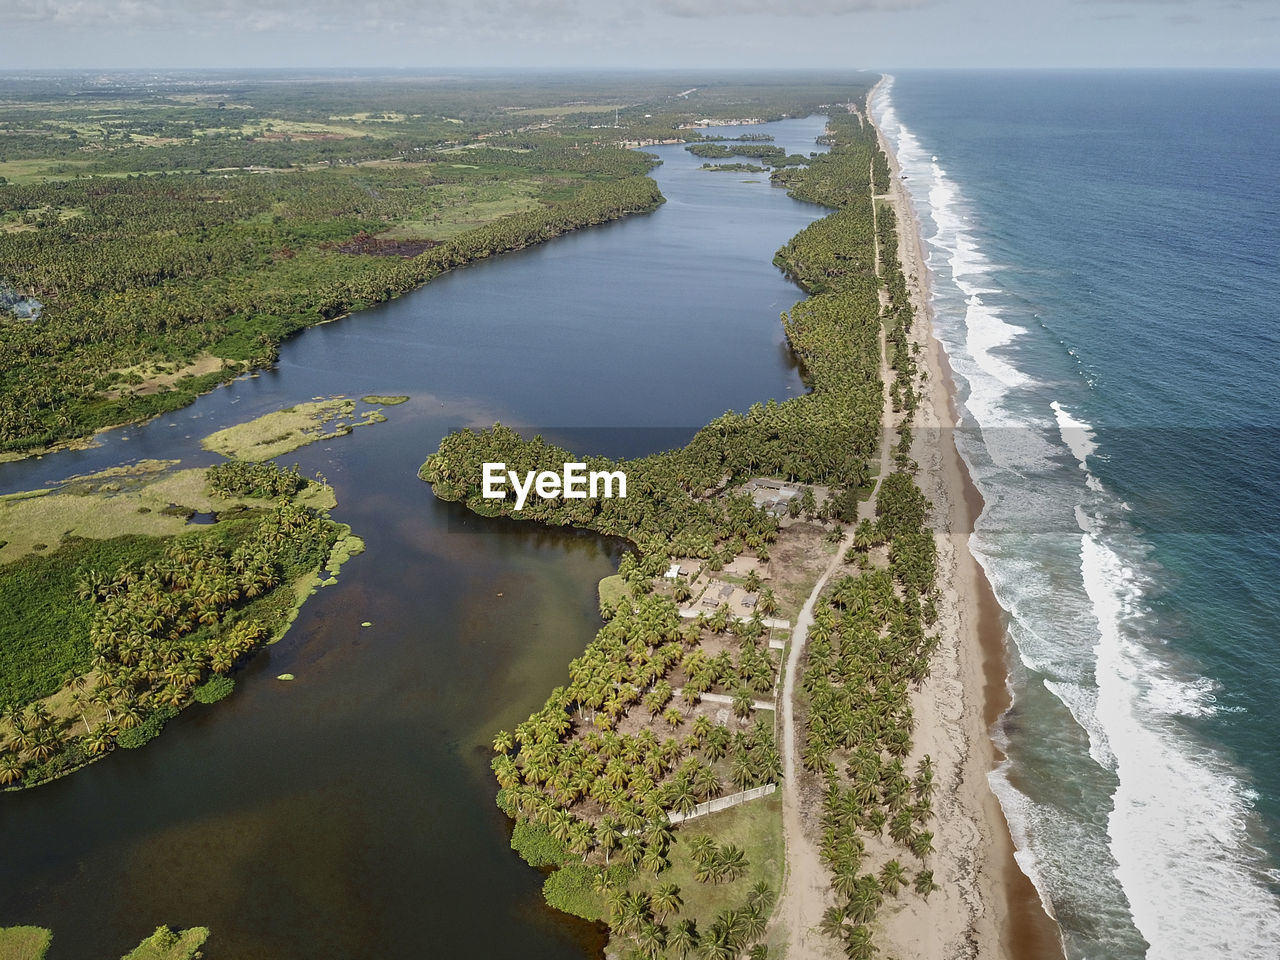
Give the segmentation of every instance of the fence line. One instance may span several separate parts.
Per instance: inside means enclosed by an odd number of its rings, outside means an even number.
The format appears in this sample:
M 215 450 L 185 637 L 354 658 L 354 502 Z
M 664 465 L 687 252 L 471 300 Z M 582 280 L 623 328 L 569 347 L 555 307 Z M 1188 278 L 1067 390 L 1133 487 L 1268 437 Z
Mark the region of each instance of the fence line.
M 668 819 L 671 824 L 675 824 L 733 807 L 749 801 L 772 794 L 777 788 L 777 783 L 771 783 L 698 804 L 690 813 L 668 812 Z

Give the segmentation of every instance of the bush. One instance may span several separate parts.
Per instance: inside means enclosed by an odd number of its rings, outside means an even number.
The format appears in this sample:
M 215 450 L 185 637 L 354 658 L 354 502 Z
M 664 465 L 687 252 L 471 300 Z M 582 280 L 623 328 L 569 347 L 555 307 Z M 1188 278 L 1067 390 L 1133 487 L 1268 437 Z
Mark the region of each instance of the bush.
M 563 844 L 553 837 L 546 826 L 528 821 L 522 820 L 517 822 L 512 834 L 511 847 L 532 866 L 540 868 L 558 866 L 565 862 L 569 855 Z
M 207 476 L 211 489 L 220 496 L 227 497 L 239 495 L 264 498 L 291 497 L 306 487 L 308 481 L 299 475 L 296 464 L 291 470 L 284 470 L 271 461 L 261 463 L 237 460 L 231 460 L 209 468 Z
M 575 862 L 552 873 L 545 881 L 543 891 L 546 902 L 556 909 L 590 921 L 601 921 L 606 917 L 602 897 L 593 890 L 596 868 Z
M 196 687 L 193 692 L 195 700 L 201 703 L 208 704 L 214 703 L 230 695 L 236 685 L 232 678 L 224 676 L 214 676 L 204 683 Z
M 171 706 L 165 705 L 149 715 L 145 721 L 138 726 L 122 731 L 116 741 L 118 746 L 127 749 L 133 749 L 141 746 L 158 736 L 165 724 L 177 714 L 177 709 Z

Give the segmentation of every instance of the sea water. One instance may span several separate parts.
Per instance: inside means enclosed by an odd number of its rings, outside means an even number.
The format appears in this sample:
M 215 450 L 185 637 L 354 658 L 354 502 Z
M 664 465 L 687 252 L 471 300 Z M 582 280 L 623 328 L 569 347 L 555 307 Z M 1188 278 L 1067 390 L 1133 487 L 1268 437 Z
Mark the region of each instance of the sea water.
M 880 87 L 872 107 L 897 153 L 921 226 L 932 282 L 935 328 L 954 370 L 962 420 L 956 440 L 986 504 L 970 542 L 1006 613 L 1012 706 L 994 732 L 1009 759 L 991 778 L 1015 836 L 1020 863 L 1061 925 L 1069 958 L 1275 958 L 1280 947 L 1280 360 L 1280 73 L 1045 73 L 901 73 Z

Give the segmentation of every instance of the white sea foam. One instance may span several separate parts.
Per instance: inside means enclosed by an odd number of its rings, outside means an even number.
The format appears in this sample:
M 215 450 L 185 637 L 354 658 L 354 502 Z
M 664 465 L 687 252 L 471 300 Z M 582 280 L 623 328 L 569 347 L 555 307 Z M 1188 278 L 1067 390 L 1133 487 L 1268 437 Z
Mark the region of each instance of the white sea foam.
M 1087 487 L 1095 492 L 1102 493 L 1102 485 L 1090 471 L 1088 461 L 1097 451 L 1096 437 L 1092 425 L 1082 420 L 1077 419 L 1067 412 L 1058 401 L 1054 400 L 1050 405 L 1056 417 L 1062 439 L 1077 460 L 1081 469 L 1085 474 Z
M 1134 578 L 1121 559 L 1098 535 L 1086 533 L 1081 538 L 1081 569 L 1100 629 L 1097 649 L 1098 715 L 1114 749 L 1118 781 L 1107 829 L 1118 877 L 1128 896 L 1136 926 L 1151 945 L 1148 958 L 1222 957 L 1273 960 L 1280 941 L 1280 907 L 1255 868 L 1259 854 L 1249 840 L 1250 795 L 1230 769 L 1210 753 L 1190 749 L 1183 732 L 1168 719 L 1168 704 L 1175 703 L 1181 713 L 1194 712 L 1203 699 L 1195 684 L 1179 686 L 1139 639 L 1142 624 L 1132 622 L 1141 606 Z
M 872 108 L 899 157 L 913 202 L 932 230 L 927 242 L 934 279 L 935 328 L 967 394 L 964 407 L 983 433 L 980 446 L 962 436 L 958 444 L 986 504 L 970 543 L 1011 619 L 1011 633 L 1020 660 L 1068 710 L 1088 735 L 1090 758 L 1105 771 L 1114 771 L 1113 807 L 1104 825 L 1087 817 L 1071 823 L 1012 787 L 1006 768 L 991 776 L 1019 850 L 1019 862 L 1044 896 L 1067 896 L 1073 913 L 1092 918 L 1074 942 L 1085 955 L 1112 955 L 1106 943 L 1127 943 L 1116 955 L 1141 956 L 1132 932 L 1124 933 L 1125 910 L 1148 943 L 1150 960 L 1218 957 L 1273 960 L 1280 952 L 1280 904 L 1266 885 L 1264 857 L 1249 840 L 1252 794 L 1228 763 L 1191 741 L 1179 718 L 1205 716 L 1217 710 L 1211 680 L 1183 676 L 1169 663 L 1147 608 L 1141 545 L 1120 547 L 1122 531 L 1107 529 L 1103 517 L 1124 515 L 1129 507 L 1109 495 L 1089 467 L 1099 453 L 1095 428 L 1054 399 L 1049 405 L 1055 420 L 1039 417 L 1026 397 L 1037 387 L 1003 348 L 1028 332 L 1001 315 L 997 272 L 981 248 L 978 226 L 959 186 L 893 112 L 890 82 L 882 86 Z M 1074 514 L 1080 533 L 1036 538 L 1017 535 L 1018 521 L 1056 509 Z M 1061 443 L 1054 456 L 1072 455 L 1080 468 L 1074 478 L 1036 456 L 1036 441 L 1008 441 L 1010 435 L 1037 436 L 1055 424 Z M 1056 508 L 1043 502 L 1046 495 L 1060 499 Z M 1034 735 L 1020 724 L 1019 736 Z
M 1088 734 L 1090 757 L 1102 768 L 1112 770 L 1116 768 L 1116 759 L 1105 730 L 1097 716 L 1098 692 L 1096 686 L 1044 679 L 1044 686 L 1067 707 L 1073 718 Z

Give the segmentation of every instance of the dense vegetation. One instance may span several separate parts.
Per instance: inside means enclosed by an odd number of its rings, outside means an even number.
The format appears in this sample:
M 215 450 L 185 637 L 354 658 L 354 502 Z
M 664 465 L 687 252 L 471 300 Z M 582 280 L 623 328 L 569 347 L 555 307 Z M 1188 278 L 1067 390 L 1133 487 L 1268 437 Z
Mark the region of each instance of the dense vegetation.
M 787 155 L 782 148 L 768 144 L 756 143 L 731 143 L 727 146 L 721 142 L 694 143 L 685 148 L 693 155 L 705 159 L 726 159 L 737 156 L 761 160 L 767 167 L 782 168 L 803 166 L 811 162 L 811 158 L 797 154 Z
M 932 850 L 932 760 L 926 755 L 908 770 L 913 722 L 907 691 L 925 678 L 939 639 L 928 631 L 935 618 L 936 547 L 925 525 L 928 505 L 910 475 L 911 415 L 915 412 L 915 364 L 908 335 L 914 317 L 897 254 L 898 239 L 892 211 L 870 198 L 888 189 L 888 164 L 869 127 L 853 116 L 832 119 L 832 150 L 790 181 L 797 197 L 840 206 L 838 212 L 803 231 L 779 253 L 779 261 L 818 299 L 865 291 L 865 263 L 877 260 L 884 298 L 882 309 L 893 417 L 899 437 L 894 452 L 899 469 L 883 478 L 876 493 L 876 519 L 859 523 L 847 560 L 859 562 L 863 572 L 840 579 L 829 588 L 810 628 L 802 685 L 808 700 L 802 764 L 823 789 L 821 856 L 830 869 L 839 904 L 825 913 L 823 930 L 840 940 L 851 959 L 875 955 L 871 922 L 884 900 L 907 888 L 926 898 L 937 886 L 926 863 Z M 898 856 L 881 853 L 884 835 L 916 866 L 910 872 Z M 886 567 L 871 561 L 871 554 L 884 548 Z
M 308 481 L 300 475 L 296 467 L 285 471 L 272 461 L 259 462 L 238 460 L 231 460 L 214 465 L 207 472 L 207 478 L 211 491 L 222 497 L 247 496 L 267 498 L 292 497 L 306 487 Z
M 186 175 L 125 180 L 99 178 L 4 189 L 11 208 L 38 207 L 46 221 L 35 230 L 0 231 L 0 271 L 46 304 L 41 320 L 0 322 L 0 448 L 17 449 L 80 435 L 105 424 L 158 412 L 188 402 L 194 393 L 246 366 L 271 362 L 277 343 L 302 327 L 390 298 L 461 264 L 529 245 L 580 227 L 651 209 L 662 200 L 652 180 L 638 176 L 596 182 L 572 173 L 529 183 L 527 170 L 479 167 L 489 178 L 458 177 L 447 164 L 403 170 L 303 172 L 218 177 Z M 410 258 L 343 252 L 342 246 L 390 228 L 405 218 L 420 218 L 429 233 L 433 218 L 450 216 L 447 201 L 496 184 L 525 191 L 534 207 L 464 230 Z M 219 358 L 212 370 L 148 388 L 141 364 L 164 364 L 175 370 L 203 355 Z M 543 203 L 538 192 L 563 191 L 565 182 L 579 184 L 568 195 Z
M 345 528 L 283 496 L 274 503 L 177 538 L 123 537 L 105 541 L 71 541 L 47 556 L 30 556 L 5 566 L 0 589 L 9 602 L 0 652 L 0 703 L 6 735 L 0 748 L 0 785 L 32 785 L 69 771 L 117 746 L 139 746 L 157 734 L 166 721 L 191 699 L 212 703 L 231 691 L 228 675 L 239 661 L 282 629 L 297 602 L 293 583 L 322 567 Z M 296 474 L 271 467 L 274 477 L 289 479 Z
M 802 116 L 837 97 L 835 78 L 710 80 L 652 74 L 610 78 L 470 76 L 465 84 L 410 77 L 329 83 L 256 75 L 174 78 L 120 76 L 0 81 L 0 289 L 44 303 L 38 321 L 0 317 L 0 450 L 24 450 L 85 435 L 96 428 L 173 409 L 245 368 L 271 363 L 280 340 L 303 327 L 398 295 L 452 267 L 652 207 L 662 200 L 645 174 L 652 158 L 619 147 L 620 141 L 702 138 L 690 125 L 708 119 Z M 733 149 L 777 149 L 747 142 Z
M 907 692 L 925 678 L 937 638 L 931 634 L 936 547 L 924 524 L 928 505 L 910 476 L 910 420 L 916 404 L 916 368 L 908 335 L 913 316 L 897 254 L 896 223 L 872 196 L 887 189 L 887 164 L 872 129 L 854 115 L 838 115 L 830 123 L 831 150 L 801 171 L 774 173 L 797 197 L 835 208 L 780 249 L 775 262 L 811 295 L 783 316 L 784 329 L 814 391 L 810 395 L 718 418 L 685 448 L 627 462 L 588 459 L 588 469 L 625 469 L 631 494 L 627 500 L 533 500 L 517 515 L 511 502 L 480 497 L 480 463 L 501 460 L 516 470 L 556 470 L 571 454 L 500 426 L 448 436 L 421 471 L 443 498 L 462 500 L 475 511 L 580 526 L 629 537 L 637 546 L 620 571 L 631 590 L 609 611 L 613 618 L 570 671 L 571 685 L 554 692 L 541 712 L 495 743 L 500 806 L 518 820 L 546 824 L 573 854 L 604 857 L 594 876 L 603 890 L 628 888 L 606 872 L 614 843 L 625 842 L 624 865 L 661 874 L 667 854 L 664 814 L 687 810 L 711 792 L 698 790 L 699 779 L 710 782 L 725 733 L 701 715 L 684 741 L 649 734 L 647 747 L 633 748 L 628 738 L 604 739 L 634 703 L 658 717 L 680 688 L 685 710 L 723 677 L 713 669 L 696 685 L 685 647 L 704 643 L 710 623 L 682 627 L 671 602 L 650 592 L 668 557 L 695 556 L 725 562 L 746 549 L 766 558 L 777 524 L 733 491 L 748 476 L 764 474 L 834 486 L 827 514 L 855 521 L 858 489 L 867 485 L 884 413 L 879 361 L 884 337 L 898 469 L 880 481 L 873 519 L 858 523 L 847 559 L 863 569 L 832 584 L 816 614 L 803 674 L 805 731 L 802 764 L 823 794 L 821 851 L 839 901 L 823 922 L 851 958 L 875 954 L 870 923 L 884 901 L 906 888 L 926 897 L 936 886 L 927 862 L 932 849 L 932 762 L 924 756 L 910 769 L 912 718 Z M 694 943 L 659 922 L 652 904 L 639 905 L 624 892 L 611 899 L 614 936 L 649 957 L 670 949 L 679 956 Z M 742 785 L 749 784 L 747 763 L 767 760 L 774 778 L 776 750 L 757 721 L 755 742 L 734 739 Z M 580 871 L 549 886 L 548 900 L 585 917 L 582 892 L 592 876 Z M 758 650 L 749 624 L 728 686 L 772 681 L 772 665 L 747 677 L 744 665 Z M 690 147 L 697 156 L 727 156 L 734 152 L 718 143 Z M 885 836 L 914 867 L 881 852 Z M 721 952 L 707 955 L 736 956 L 750 940 L 739 940 Z M 688 720 L 678 708 L 670 723 L 678 728 Z

